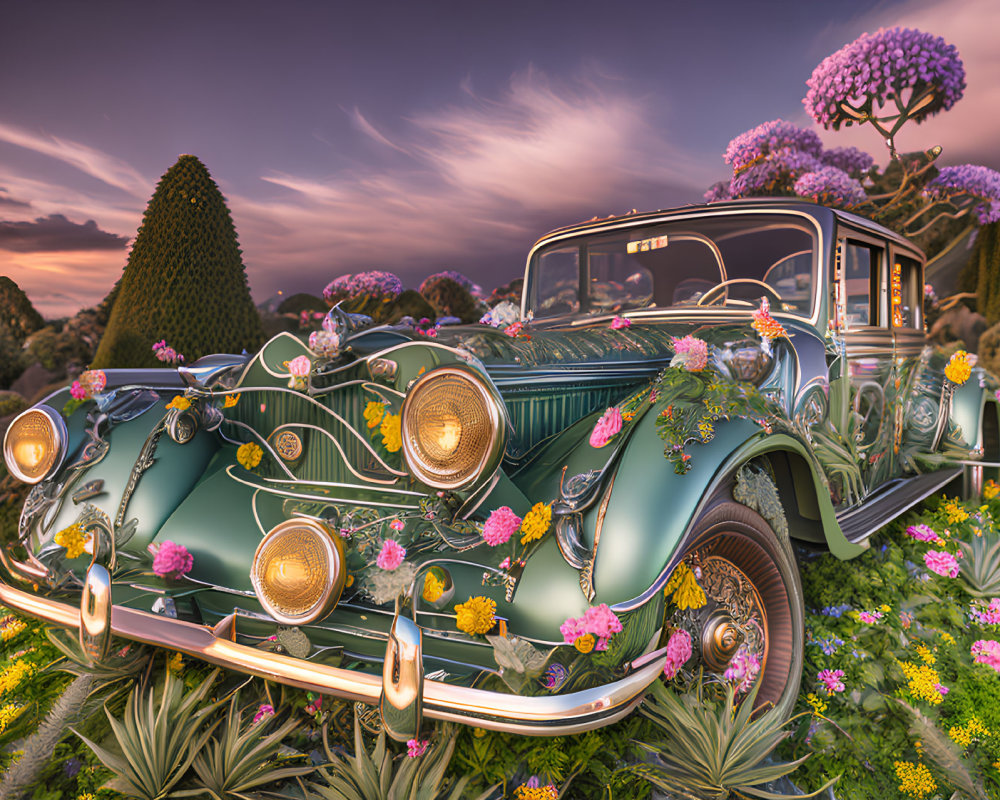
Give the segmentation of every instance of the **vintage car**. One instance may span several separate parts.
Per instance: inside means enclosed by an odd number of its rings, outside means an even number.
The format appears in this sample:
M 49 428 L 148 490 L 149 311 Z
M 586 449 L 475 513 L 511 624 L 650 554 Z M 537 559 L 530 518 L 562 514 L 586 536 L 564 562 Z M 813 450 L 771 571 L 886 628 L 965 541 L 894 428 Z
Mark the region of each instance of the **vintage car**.
M 923 322 L 923 255 L 903 238 L 865 219 L 821 206 L 783 199 L 730 202 L 603 219 L 555 231 L 538 241 L 528 257 L 520 314 L 490 313 L 491 323 L 421 331 L 407 326 L 377 326 L 336 306 L 309 340 L 282 333 L 253 355 L 216 355 L 176 369 L 95 372 L 15 418 L 3 440 L 8 471 L 31 485 L 14 545 L 2 553 L 1 604 L 78 631 L 85 652 L 100 660 L 116 637 L 156 645 L 233 669 L 361 703 L 396 739 L 416 737 L 423 717 L 527 734 L 558 734 L 591 729 L 625 716 L 662 675 L 722 674 L 788 712 L 797 694 L 803 655 L 803 603 L 795 553 L 823 549 L 849 560 L 880 526 L 952 481 L 982 482 L 984 465 L 1000 460 L 995 381 L 961 352 L 949 356 L 926 345 Z

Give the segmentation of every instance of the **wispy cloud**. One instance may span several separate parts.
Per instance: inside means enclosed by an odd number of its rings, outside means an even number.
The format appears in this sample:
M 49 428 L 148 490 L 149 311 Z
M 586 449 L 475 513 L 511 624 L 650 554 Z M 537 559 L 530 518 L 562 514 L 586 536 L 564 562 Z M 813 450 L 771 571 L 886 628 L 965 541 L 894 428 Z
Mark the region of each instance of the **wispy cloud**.
M 44 134 L 34 133 L 12 125 L 0 123 L 0 141 L 21 147 L 61 161 L 102 182 L 136 197 L 142 197 L 149 193 L 152 184 L 128 164 L 91 147 L 75 142 Z

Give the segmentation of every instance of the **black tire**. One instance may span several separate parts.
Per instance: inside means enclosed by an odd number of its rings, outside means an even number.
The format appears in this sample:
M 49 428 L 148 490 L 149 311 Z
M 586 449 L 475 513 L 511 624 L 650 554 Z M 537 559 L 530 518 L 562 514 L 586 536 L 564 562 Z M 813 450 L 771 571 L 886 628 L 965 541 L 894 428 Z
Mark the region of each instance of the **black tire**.
M 761 661 L 757 706 L 773 705 L 789 717 L 796 701 L 803 667 L 804 613 L 801 584 L 796 563 L 788 544 L 779 540 L 766 520 L 747 507 L 721 497 L 705 511 L 697 523 L 685 553 L 685 561 L 701 568 L 699 583 L 705 591 L 709 603 L 702 610 L 681 612 L 683 627 L 695 634 L 703 634 L 707 620 L 716 612 L 728 612 L 742 633 L 749 632 L 745 645 L 754 649 Z M 723 669 L 707 662 L 699 635 L 697 651 L 707 672 L 721 673 Z

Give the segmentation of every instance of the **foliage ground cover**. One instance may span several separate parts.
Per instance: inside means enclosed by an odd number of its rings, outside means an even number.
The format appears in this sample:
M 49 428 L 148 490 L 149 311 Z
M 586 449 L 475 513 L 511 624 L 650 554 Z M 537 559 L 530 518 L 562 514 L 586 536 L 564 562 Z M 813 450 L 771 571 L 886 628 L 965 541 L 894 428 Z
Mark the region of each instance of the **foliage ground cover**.
M 427 730 L 428 738 L 403 745 L 381 740 L 358 727 L 355 709 L 348 703 L 217 670 L 163 650 L 120 652 L 102 671 L 83 668 L 68 636 L 54 635 L 35 621 L 4 613 L 0 627 L 0 798 L 26 796 L 38 800 L 173 796 L 335 798 L 365 786 L 382 797 L 408 797 L 423 784 L 420 797 L 547 798 L 645 798 L 668 779 L 649 753 L 662 752 L 681 728 L 669 730 L 670 709 L 691 708 L 698 691 L 715 711 L 700 715 L 707 725 L 741 723 L 727 702 L 725 684 L 699 683 L 686 692 L 659 686 L 648 710 L 601 730 L 573 736 L 536 739 L 443 724 Z M 780 744 L 772 761 L 801 762 L 791 778 L 809 792 L 839 777 L 835 791 L 840 798 L 1000 798 L 1000 671 L 1000 534 L 1000 485 L 989 482 L 983 498 L 966 502 L 940 497 L 877 533 L 867 553 L 848 563 L 827 555 L 803 554 L 801 565 L 808 609 L 806 659 L 798 715 L 785 730 L 769 729 L 768 745 Z M 687 788 L 690 797 L 753 796 L 743 775 L 754 775 L 759 761 L 731 772 L 744 782 Z M 137 790 L 142 764 L 124 764 L 143 748 L 164 747 L 162 785 L 147 769 Z M 176 719 L 159 714 L 165 696 L 168 709 L 185 709 L 186 726 L 197 730 L 186 742 L 168 741 L 166 732 L 177 729 Z M 45 718 L 63 728 L 42 758 L 31 752 Z M 76 674 L 93 677 L 78 708 L 64 709 Z M 38 761 L 23 790 L 13 782 L 19 761 Z M 717 756 L 704 745 L 705 763 Z

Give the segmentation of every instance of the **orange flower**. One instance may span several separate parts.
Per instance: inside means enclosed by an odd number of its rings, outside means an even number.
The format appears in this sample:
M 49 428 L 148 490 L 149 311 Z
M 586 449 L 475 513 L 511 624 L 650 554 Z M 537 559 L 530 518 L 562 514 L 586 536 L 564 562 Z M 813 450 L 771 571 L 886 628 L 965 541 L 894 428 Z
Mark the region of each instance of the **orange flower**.
M 775 339 L 781 337 L 787 337 L 787 333 L 783 326 L 770 315 L 769 307 L 769 303 L 766 297 L 761 299 L 761 307 L 753 313 L 753 318 L 752 327 L 761 336 L 768 339 Z

